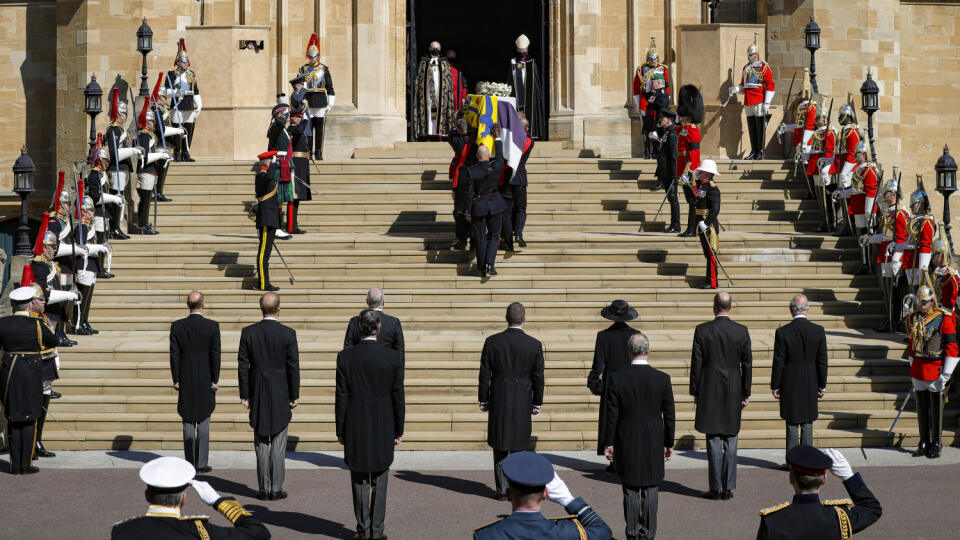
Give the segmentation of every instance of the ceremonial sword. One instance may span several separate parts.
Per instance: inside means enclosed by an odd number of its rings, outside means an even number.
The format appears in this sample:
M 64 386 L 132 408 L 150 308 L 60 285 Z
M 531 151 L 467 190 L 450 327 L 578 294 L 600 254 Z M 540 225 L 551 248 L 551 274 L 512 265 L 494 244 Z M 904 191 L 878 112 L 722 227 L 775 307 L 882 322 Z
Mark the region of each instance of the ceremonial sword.
M 295 278 L 291 270 L 277 244 L 274 241 L 273 246 L 276 251 L 289 274 L 290 283 L 293 284 L 295 283 Z
M 713 255 L 714 259 L 718 266 L 724 274 L 727 280 L 730 282 L 731 286 L 735 286 L 735 284 L 728 274 L 720 261 L 718 256 L 712 245 L 710 245 L 710 240 L 706 236 L 705 232 L 698 227 L 698 233 L 704 235 L 708 247 Z
M 736 62 L 736 52 L 737 48 L 736 47 L 738 36 L 735 36 L 734 52 L 733 59 L 733 65 L 731 71 L 731 80 L 734 80 L 737 65 Z M 734 95 L 732 92 L 728 97 L 723 104 L 721 108 L 725 108 Z M 741 133 L 742 136 L 742 130 Z

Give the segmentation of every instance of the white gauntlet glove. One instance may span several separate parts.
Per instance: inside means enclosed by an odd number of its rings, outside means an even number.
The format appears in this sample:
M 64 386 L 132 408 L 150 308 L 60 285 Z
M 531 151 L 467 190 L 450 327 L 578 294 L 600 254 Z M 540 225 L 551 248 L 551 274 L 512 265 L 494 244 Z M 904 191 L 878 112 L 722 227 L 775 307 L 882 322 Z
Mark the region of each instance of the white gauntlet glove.
M 653 140 L 659 140 L 659 136 L 657 132 L 655 131 L 651 131 L 648 137 Z
M 574 500 L 574 498 L 569 489 L 560 477 L 555 473 L 554 478 L 546 486 L 548 493 L 548 499 L 559 504 L 564 507 Z
M 705 221 L 700 221 L 698 224 L 699 229 L 702 231 L 707 231 L 708 229 L 708 227 Z
M 832 448 L 823 450 L 824 453 L 832 459 L 833 463 L 831 470 L 832 473 L 843 480 L 848 479 L 854 475 L 852 468 L 846 458 L 837 450 Z
M 191 480 L 190 483 L 193 487 L 201 499 L 207 504 L 212 505 L 221 498 L 220 496 L 212 487 L 208 482 L 195 480 Z

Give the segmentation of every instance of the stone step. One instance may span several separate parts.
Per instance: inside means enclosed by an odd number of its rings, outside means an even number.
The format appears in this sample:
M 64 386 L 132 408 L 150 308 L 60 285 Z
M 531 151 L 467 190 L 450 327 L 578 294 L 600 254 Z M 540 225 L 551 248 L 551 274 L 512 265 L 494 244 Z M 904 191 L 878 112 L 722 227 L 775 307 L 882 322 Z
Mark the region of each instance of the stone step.
M 451 181 L 448 169 L 403 170 L 399 171 L 385 170 L 378 171 L 362 170 L 320 170 L 310 169 L 310 182 L 314 187 L 325 186 L 332 190 L 363 190 L 374 185 L 405 185 L 409 187 L 419 184 L 422 189 L 451 188 Z M 612 171 L 589 169 L 558 171 L 533 167 L 528 169 L 528 181 L 533 188 L 551 183 L 582 184 L 600 183 L 628 187 L 650 189 L 657 181 L 653 167 L 634 170 Z M 741 189 L 745 187 L 777 189 L 789 186 L 805 187 L 805 180 L 789 171 L 727 171 L 720 182 L 722 191 Z M 199 171 L 169 172 L 164 186 L 191 186 L 201 182 L 231 189 L 251 183 L 255 171 L 207 170 Z

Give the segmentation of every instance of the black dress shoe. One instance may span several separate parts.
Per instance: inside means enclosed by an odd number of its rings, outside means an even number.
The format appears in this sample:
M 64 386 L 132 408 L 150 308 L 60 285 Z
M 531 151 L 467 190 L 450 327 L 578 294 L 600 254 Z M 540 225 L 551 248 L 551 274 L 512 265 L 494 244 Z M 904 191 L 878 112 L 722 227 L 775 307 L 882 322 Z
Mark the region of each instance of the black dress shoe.
M 157 201 L 160 202 L 172 202 L 172 199 L 171 199 L 167 197 L 162 193 L 158 193 L 157 196 Z
M 522 236 L 518 236 L 517 239 L 517 243 L 519 247 L 523 248 L 527 247 L 527 243 L 525 241 Z
M 939 443 L 932 443 L 927 446 L 926 453 L 926 457 L 930 459 L 935 459 L 941 457 L 941 448 Z
M 722 500 L 729 500 L 733 498 L 733 494 L 732 490 L 726 490 L 722 492 L 721 497 Z
M 689 230 L 683 232 L 678 235 L 680 237 L 691 237 L 695 236 L 696 233 L 692 230 L 687 229 Z
M 281 500 L 287 498 L 288 495 L 286 491 L 281 490 L 271 493 L 271 500 Z
M 110 234 L 111 239 L 122 240 L 126 240 L 130 237 L 118 229 L 114 229 Z
M 457 241 L 459 242 L 455 242 L 451 247 L 451 250 L 458 251 L 462 251 L 466 249 L 466 242 L 462 241 Z
M 656 191 L 665 189 L 665 187 L 663 183 L 659 181 L 651 188 L 652 191 Z
M 50 396 L 51 399 L 58 399 L 62 397 L 62 394 L 58 392 L 54 391 L 51 391 Z
M 106 271 L 101 269 L 97 274 L 96 278 L 101 279 L 110 279 L 115 277 L 115 275 Z
M 55 457 L 55 453 L 47 450 L 44 448 L 41 442 L 37 442 L 34 454 L 36 457 L 49 458 Z
M 680 231 L 680 226 L 678 225 L 672 225 L 663 232 L 668 233 L 679 233 Z
M 298 227 L 292 231 L 291 230 L 291 234 L 306 234 L 307 231 L 304 230 Z
M 58 334 L 58 347 L 71 347 L 77 343 L 77 342 L 71 340 L 62 334 Z
M 22 470 L 20 474 L 33 474 L 39 472 L 39 468 L 35 466 L 31 466 L 26 469 Z
M 258 491 L 256 498 L 259 500 L 264 501 L 271 500 L 271 495 L 266 492 L 262 491 Z
M 505 242 L 503 243 L 504 247 L 504 251 L 509 252 L 514 252 L 515 250 L 512 242 Z
M 713 490 L 710 490 L 702 492 L 701 497 L 706 499 L 713 500 L 720 500 L 722 495 L 718 492 Z
M 88 322 L 81 323 L 85 329 L 85 330 L 89 333 L 85 335 L 94 335 L 99 334 L 99 331 L 93 329 Z
M 279 287 L 274 285 L 268 284 L 267 286 L 260 290 L 274 292 L 280 290 L 280 288 Z
M 186 162 L 195 162 L 196 160 L 190 156 L 189 152 L 183 152 L 181 156 L 181 161 Z
M 489 276 L 495 276 L 499 274 L 496 270 L 494 265 L 488 265 L 487 274 L 491 275 Z
M 314 158 L 319 161 L 321 161 L 323 160 L 322 153 L 321 151 L 317 150 L 314 153 Z
M 212 471 L 212 467 L 208 466 L 204 466 L 206 467 L 200 467 L 196 469 L 197 474 L 198 473 L 208 473 Z
M 703 283 L 697 287 L 700 289 L 715 289 L 715 287 L 708 283 Z
M 87 329 L 85 325 L 81 324 L 76 329 L 74 333 L 77 335 L 84 335 L 82 336 L 92 335 L 92 332 L 88 330 Z
M 927 452 L 928 446 L 926 441 L 921 440 L 916 450 L 912 454 L 913 457 L 918 457 L 925 456 Z

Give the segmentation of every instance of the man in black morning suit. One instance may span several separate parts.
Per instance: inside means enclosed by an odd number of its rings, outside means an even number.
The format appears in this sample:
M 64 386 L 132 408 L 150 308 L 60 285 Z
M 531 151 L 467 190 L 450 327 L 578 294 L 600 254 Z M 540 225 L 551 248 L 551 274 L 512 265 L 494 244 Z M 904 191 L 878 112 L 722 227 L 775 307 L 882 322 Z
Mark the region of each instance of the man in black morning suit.
M 366 300 L 368 308 L 379 312 L 380 316 L 381 329 L 377 334 L 376 341 L 380 344 L 399 352 L 404 360 L 405 352 L 405 347 L 402 326 L 400 320 L 383 312 L 384 300 L 384 292 L 378 288 L 372 288 L 367 291 Z M 349 321 L 344 340 L 344 349 L 351 347 L 359 343 L 364 337 L 358 327 L 359 316 L 354 316 Z
M 507 479 L 502 471 L 502 462 L 510 453 L 528 450 L 532 428 L 532 415 L 539 414 L 543 404 L 544 382 L 544 356 L 541 342 L 525 334 L 522 328 L 525 321 L 525 310 L 522 304 L 515 302 L 509 305 L 506 312 L 507 329 L 486 339 L 482 350 L 479 374 L 479 408 L 488 413 L 488 443 L 493 450 L 496 496 L 500 500 L 506 500 Z
M 608 384 L 606 406 L 605 451 L 608 459 L 616 461 L 624 498 L 625 535 L 628 540 L 652 540 L 656 537 L 659 484 L 664 480 L 664 462 L 670 459 L 674 445 L 675 423 L 674 397 L 670 376 L 649 366 L 649 341 L 643 333 L 636 333 L 628 337 L 628 348 L 631 359 L 630 364 L 613 375 Z
M 698 325 L 694 333 L 690 372 L 690 393 L 695 399 L 696 406 L 695 429 L 706 435 L 709 482 L 709 490 L 703 493 L 704 498 L 730 500 L 736 485 L 736 466 L 737 436 L 740 430 L 741 412 L 749 403 L 752 379 L 752 357 L 750 336 L 746 327 L 730 320 L 732 299 L 728 293 L 720 292 L 715 295 L 713 308 L 715 319 Z
M 807 316 L 809 301 L 805 295 L 799 293 L 791 300 L 790 311 L 793 318 L 792 322 L 776 329 L 771 380 L 771 389 L 774 397 L 780 401 L 780 415 L 786 422 L 786 451 L 800 444 L 813 446 L 813 422 L 818 418 L 818 400 L 824 396 L 827 382 L 828 364 L 826 338 L 823 327 L 808 321 Z
M 200 474 L 211 470 L 208 464 L 210 418 L 215 406 L 221 362 L 221 338 L 218 322 L 205 318 L 202 314 L 204 299 L 200 292 L 194 291 L 188 295 L 187 304 L 190 311 L 188 316 L 172 323 L 169 338 L 171 373 L 174 387 L 178 392 L 178 413 L 183 421 L 184 452 L 186 461 L 193 465 Z
M 477 153 L 478 163 L 466 169 L 466 180 L 472 183 L 474 198 L 470 214 L 478 269 L 481 276 L 496 275 L 495 264 L 503 213 L 509 209 L 498 188 L 504 165 L 502 142 L 499 138 L 500 130 L 498 125 L 494 125 L 492 131 L 495 141 L 495 157 L 491 160 L 490 149 L 485 146 L 479 146 Z
M 357 315 L 357 329 L 362 338 L 356 346 L 346 348 L 338 354 L 336 368 L 336 392 L 335 399 L 336 431 L 339 442 L 344 445 L 344 459 L 351 472 L 353 504 L 357 522 L 357 538 L 378 539 L 383 538 L 389 468 L 393 461 L 395 445 L 400 443 L 403 435 L 405 407 L 403 361 L 401 353 L 377 343 L 378 333 L 381 329 L 381 313 L 368 308 Z
M 261 321 L 244 328 L 241 333 L 238 355 L 238 380 L 241 403 L 249 410 L 250 425 L 254 430 L 259 490 L 257 497 L 262 500 L 277 500 L 286 498 L 287 494 L 282 488 L 284 477 L 284 463 L 288 425 L 292 416 L 292 409 L 297 406 L 300 380 L 298 346 L 295 330 L 279 323 L 280 299 L 276 293 L 267 292 L 260 299 L 260 307 L 263 317 Z
M 9 452 L 10 470 L 11 474 L 29 474 L 38 472 L 39 468 L 32 466 L 36 425 L 42 413 L 43 384 L 41 366 L 43 352 L 56 347 L 60 341 L 39 315 L 43 312 L 44 302 L 35 287 L 21 287 L 9 293 L 14 314 L 0 319 L 0 348 L 2 355 L 0 362 L 0 397 L 7 422 L 9 436 L 7 443 Z
M 599 411 L 597 455 L 605 455 L 605 438 L 606 418 L 605 404 L 607 383 L 612 374 L 630 364 L 630 357 L 627 346 L 628 338 L 639 331 L 626 323 L 638 317 L 637 313 L 625 300 L 614 300 L 611 305 L 603 308 L 600 315 L 604 318 L 615 322 L 597 334 L 592 367 L 587 378 L 587 386 L 593 394 L 601 397 Z M 615 473 L 615 464 L 611 461 L 607 468 L 607 472 Z

